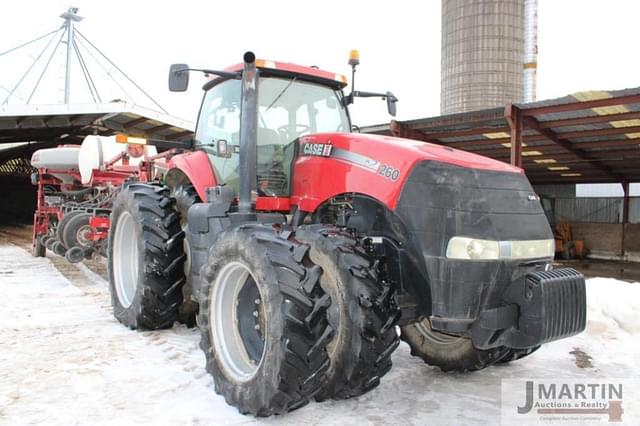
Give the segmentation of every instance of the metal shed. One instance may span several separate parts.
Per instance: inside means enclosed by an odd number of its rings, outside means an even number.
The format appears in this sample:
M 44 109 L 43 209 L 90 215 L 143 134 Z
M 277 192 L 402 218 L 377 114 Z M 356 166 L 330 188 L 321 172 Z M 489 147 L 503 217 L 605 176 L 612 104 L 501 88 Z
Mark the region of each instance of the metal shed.
M 0 176 L 21 176 L 30 174 L 32 169 L 27 158 L 37 149 L 64 144 L 80 143 L 83 137 L 89 134 L 110 135 L 121 133 L 145 137 L 169 140 L 183 140 L 192 137 L 194 126 L 192 122 L 180 119 L 129 103 L 120 101 L 102 104 L 70 105 L 61 104 L 53 105 L 0 105 Z
M 192 122 L 186 121 L 133 104 L 119 101 L 101 104 L 69 105 L 64 104 L 50 105 L 0 105 L 0 144 L 7 143 L 39 141 L 55 141 L 62 142 L 66 139 L 93 133 L 107 135 L 119 132 L 170 140 L 181 140 L 192 136 L 194 126 Z
M 509 104 L 504 107 L 407 121 L 394 121 L 390 123 L 363 128 L 362 132 L 400 136 L 448 146 L 490 157 L 522 167 L 532 184 L 561 183 L 596 183 L 621 182 L 625 190 L 625 223 L 628 217 L 629 183 L 640 181 L 640 87 L 615 91 L 591 91 L 578 93 L 559 98 L 524 104 Z

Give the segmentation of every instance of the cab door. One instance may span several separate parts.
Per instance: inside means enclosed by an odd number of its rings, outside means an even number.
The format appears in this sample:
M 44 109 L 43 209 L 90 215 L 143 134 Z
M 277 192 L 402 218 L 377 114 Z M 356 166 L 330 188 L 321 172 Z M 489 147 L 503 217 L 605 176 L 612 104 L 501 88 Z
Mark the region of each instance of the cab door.
M 232 187 L 237 193 L 239 189 L 239 142 L 241 99 L 241 80 L 226 80 L 216 85 L 207 91 L 203 99 L 196 128 L 195 139 L 196 148 L 206 152 L 212 164 L 217 182 L 226 184 Z

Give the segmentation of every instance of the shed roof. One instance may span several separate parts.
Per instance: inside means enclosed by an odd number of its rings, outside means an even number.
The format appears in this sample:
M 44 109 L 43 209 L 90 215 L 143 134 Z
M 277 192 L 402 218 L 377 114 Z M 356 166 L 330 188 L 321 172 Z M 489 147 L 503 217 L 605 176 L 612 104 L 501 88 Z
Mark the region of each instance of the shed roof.
M 405 121 L 393 121 L 389 124 L 364 127 L 362 132 L 392 135 L 416 139 L 461 149 L 522 166 L 533 183 L 572 183 L 629 182 L 640 181 L 640 87 L 613 91 L 589 91 L 532 103 L 508 105 L 504 108 L 497 108 Z M 521 155 L 516 149 L 521 143 Z M 518 127 L 521 135 L 518 139 Z
M 110 135 L 120 133 L 170 140 L 184 140 L 193 136 L 194 123 L 121 101 L 97 104 L 67 105 L 63 104 L 51 105 L 0 105 L 0 149 L 3 144 L 26 142 L 75 143 L 74 139 L 90 134 Z

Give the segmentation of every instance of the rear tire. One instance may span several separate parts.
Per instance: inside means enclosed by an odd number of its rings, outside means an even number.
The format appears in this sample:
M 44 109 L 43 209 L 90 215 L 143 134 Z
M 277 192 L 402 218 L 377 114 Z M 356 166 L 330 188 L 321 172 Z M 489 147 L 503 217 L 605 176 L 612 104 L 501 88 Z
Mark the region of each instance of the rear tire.
M 241 413 L 262 416 L 285 413 L 305 405 L 320 389 L 330 362 L 326 348 L 333 334 L 326 318 L 326 311 L 331 302 L 319 283 L 319 268 L 308 259 L 308 247 L 291 239 L 291 233 L 279 233 L 269 226 L 246 225 L 220 234 L 212 249 L 208 264 L 204 267 L 198 323 L 201 331 L 201 347 L 205 353 L 207 371 L 213 376 L 216 392 L 224 396 L 227 403 L 237 408 Z
M 465 372 L 481 370 L 499 361 L 508 353 L 509 349 L 504 347 L 499 347 L 487 350 L 476 349 L 469 338 L 450 335 L 432 329 L 428 318 L 423 320 L 401 327 L 401 339 L 409 344 L 411 351 L 411 355 L 419 357 L 427 364 L 439 367 L 443 372 L 452 371 Z
M 185 237 L 183 241 L 184 252 L 186 256 L 184 264 L 185 283 L 182 288 L 183 298 L 183 302 L 179 309 L 179 316 L 178 321 L 190 328 L 196 326 L 196 317 L 198 310 L 198 303 L 193 294 L 190 269 L 191 267 L 191 256 L 189 242 L 188 238 Z M 188 211 L 191 206 L 199 201 L 197 193 L 194 187 L 188 183 L 171 189 L 170 196 L 176 199 L 176 203 L 175 207 L 180 216 L 180 224 L 182 229 L 186 235 L 187 229 L 187 221 Z
M 312 225 L 300 227 L 296 230 L 296 239 L 310 245 L 310 259 L 322 268 L 321 286 L 331 297 L 332 303 L 328 313 L 329 322 L 337 333 L 328 348 L 332 366 L 327 373 L 327 382 L 315 398 L 319 401 L 331 398 L 344 399 L 359 396 L 378 386 L 381 378 L 392 368 L 391 355 L 400 342 L 394 324 L 401 313 L 395 303 L 393 287 L 383 280 L 373 261 L 359 242 L 352 234 L 330 225 Z
M 159 329 L 171 327 L 178 316 L 178 308 L 182 301 L 182 286 L 185 281 L 183 266 L 185 258 L 182 246 L 184 234 L 180 227 L 178 215 L 174 210 L 175 199 L 168 197 L 169 190 L 164 187 L 153 185 L 136 183 L 123 188 L 114 201 L 111 216 L 111 227 L 109 231 L 108 260 L 109 284 L 114 315 L 120 322 L 132 329 Z

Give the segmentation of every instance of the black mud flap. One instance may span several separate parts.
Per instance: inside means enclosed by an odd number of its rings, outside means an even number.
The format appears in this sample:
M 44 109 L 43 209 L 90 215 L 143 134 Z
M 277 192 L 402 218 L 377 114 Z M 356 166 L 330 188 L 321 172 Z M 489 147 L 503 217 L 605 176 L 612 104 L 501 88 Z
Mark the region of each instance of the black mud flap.
M 472 336 L 474 346 L 484 349 L 501 345 L 513 348 L 527 348 L 578 334 L 586 328 L 586 292 L 584 276 L 572 268 L 563 268 L 554 270 L 528 273 L 523 279 L 510 285 L 504 295 L 505 306 L 483 312 L 479 320 L 473 325 Z

